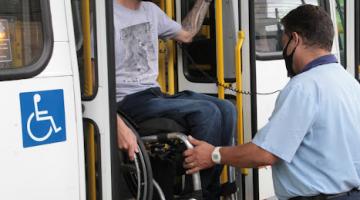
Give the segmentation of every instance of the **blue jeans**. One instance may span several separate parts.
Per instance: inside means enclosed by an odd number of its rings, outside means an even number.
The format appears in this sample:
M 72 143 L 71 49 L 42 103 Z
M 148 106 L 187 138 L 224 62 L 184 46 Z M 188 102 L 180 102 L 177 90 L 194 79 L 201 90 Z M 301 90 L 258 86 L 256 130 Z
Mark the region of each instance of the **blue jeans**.
M 126 96 L 118 105 L 119 109 L 132 119 L 136 123 L 155 118 L 162 117 L 172 119 L 187 129 L 193 137 L 207 142 L 215 146 L 225 146 L 230 145 L 235 132 L 236 122 L 236 110 L 234 105 L 230 102 L 226 100 L 219 100 L 218 98 L 202 94 L 189 91 L 185 91 L 172 95 L 163 94 L 159 88 L 151 88 L 140 92 Z M 205 199 L 215 199 L 220 190 L 220 184 L 219 177 L 223 168 L 218 166 L 201 172 L 202 185 Z

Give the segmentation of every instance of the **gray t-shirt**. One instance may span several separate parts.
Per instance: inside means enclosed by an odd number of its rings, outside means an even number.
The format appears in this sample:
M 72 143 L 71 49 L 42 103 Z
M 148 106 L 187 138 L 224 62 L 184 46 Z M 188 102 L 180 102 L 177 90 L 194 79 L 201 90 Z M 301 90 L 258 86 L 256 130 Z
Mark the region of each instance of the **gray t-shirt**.
M 156 80 L 158 76 L 158 37 L 167 38 L 175 36 L 181 29 L 181 25 L 170 19 L 156 4 L 149 2 L 142 2 L 138 10 L 131 10 L 121 5 L 114 0 L 114 19 L 115 41 L 116 77 L 116 96 L 118 103 L 127 95 L 145 90 L 151 87 L 157 87 L 158 85 Z

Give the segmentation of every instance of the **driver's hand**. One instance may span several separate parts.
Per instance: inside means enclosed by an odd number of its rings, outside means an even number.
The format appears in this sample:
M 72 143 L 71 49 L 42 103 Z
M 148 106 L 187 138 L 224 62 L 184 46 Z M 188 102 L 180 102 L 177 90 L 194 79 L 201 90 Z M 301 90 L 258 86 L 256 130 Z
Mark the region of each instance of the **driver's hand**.
M 117 128 L 118 126 L 117 135 L 118 147 L 122 150 L 126 150 L 130 159 L 130 160 L 134 160 L 135 156 L 136 155 L 134 154 L 139 152 L 138 147 L 136 135 L 133 132 L 124 122 L 118 115 L 117 118 Z

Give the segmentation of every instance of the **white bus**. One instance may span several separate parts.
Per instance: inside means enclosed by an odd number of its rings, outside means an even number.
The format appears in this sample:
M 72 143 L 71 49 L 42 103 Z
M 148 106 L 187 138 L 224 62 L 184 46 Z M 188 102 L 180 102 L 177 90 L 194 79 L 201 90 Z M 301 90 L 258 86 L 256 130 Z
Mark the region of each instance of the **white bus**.
M 125 196 L 122 192 L 129 182 L 123 182 L 116 136 L 116 116 L 113 13 L 113 0 L 0 0 L 0 159 L 0 199 L 13 200 L 25 199 L 34 200 L 100 200 L 151 199 L 150 192 L 144 192 L 145 185 L 137 186 L 134 197 Z M 235 143 L 249 142 L 259 128 L 265 124 L 272 111 L 278 93 L 288 80 L 284 63 L 281 56 L 280 34 L 281 28 L 279 21 L 288 11 L 302 4 L 308 3 L 322 6 L 332 15 L 336 32 L 333 52 L 352 75 L 359 79 L 360 69 L 360 2 L 356 0 L 214 0 L 203 26 L 192 44 L 181 46 L 169 41 L 162 41 L 159 54 L 161 72 L 159 80 L 163 90 L 171 94 L 177 91 L 190 90 L 226 98 L 236 102 L 236 98 L 242 98 L 242 104 L 237 104 L 242 118 Z M 271 177 L 271 167 L 260 169 L 230 169 L 224 179 L 237 183 L 237 193 L 226 198 L 244 200 L 275 199 Z M 155 2 L 174 19 L 180 22 L 195 0 L 159 0 Z M 241 54 L 235 51 L 240 36 L 244 36 Z M 240 71 L 236 71 L 236 58 L 242 60 Z M 236 79 L 240 80 L 242 87 L 236 89 Z M 245 34 L 237 34 L 241 31 Z

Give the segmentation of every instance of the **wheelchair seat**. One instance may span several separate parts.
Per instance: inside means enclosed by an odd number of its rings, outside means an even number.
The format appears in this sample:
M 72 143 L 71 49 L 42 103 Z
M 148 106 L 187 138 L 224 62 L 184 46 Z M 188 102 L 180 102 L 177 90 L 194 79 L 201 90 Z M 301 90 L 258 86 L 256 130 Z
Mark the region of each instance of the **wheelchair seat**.
M 153 118 L 155 119 L 151 119 L 138 123 L 137 125 L 137 129 L 139 133 L 142 137 L 144 136 L 155 135 L 172 132 L 186 133 L 190 132 L 188 130 L 173 120 L 172 119 L 164 118 Z

